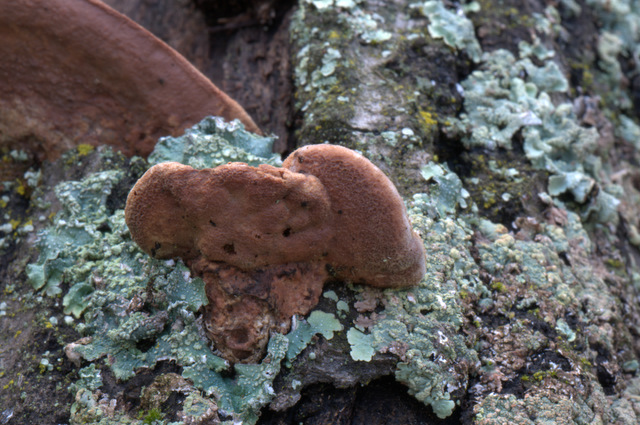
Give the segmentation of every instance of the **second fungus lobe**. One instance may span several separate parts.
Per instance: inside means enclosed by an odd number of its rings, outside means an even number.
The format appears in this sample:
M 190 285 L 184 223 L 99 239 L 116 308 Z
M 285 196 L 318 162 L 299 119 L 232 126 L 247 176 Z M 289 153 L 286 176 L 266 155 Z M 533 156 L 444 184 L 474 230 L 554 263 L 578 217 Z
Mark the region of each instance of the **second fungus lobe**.
M 308 313 L 317 304 L 325 281 L 330 277 L 381 288 L 417 285 L 425 272 L 425 254 L 422 242 L 412 229 L 402 199 L 389 179 L 373 164 L 361 155 L 343 147 L 325 144 L 306 146 L 295 151 L 284 161 L 282 169 L 263 164 L 254 168 L 243 163 L 231 163 L 211 169 L 197 170 L 175 162 L 161 163 L 149 169 L 130 192 L 125 211 L 126 222 L 136 243 L 146 252 L 157 258 L 181 257 L 194 273 L 204 279 L 209 303 L 205 308 L 205 329 L 222 355 L 231 361 L 253 362 L 261 359 L 270 331 L 286 332 L 289 328 L 291 315 Z
M 171 134 L 177 135 L 207 115 L 221 116 L 229 120 L 239 119 L 247 130 L 260 134 L 260 129 L 242 107 L 217 87 L 175 50 L 130 19 L 99 0 L 57 0 L 35 1 L 13 0 L 0 2 L 0 28 L 2 35 L 0 46 L 0 111 L 0 140 L 3 145 L 14 144 L 21 149 L 35 152 L 43 159 L 54 159 L 70 148 L 81 144 L 100 145 L 108 144 L 130 156 L 135 154 L 146 156 L 152 151 L 159 137 Z

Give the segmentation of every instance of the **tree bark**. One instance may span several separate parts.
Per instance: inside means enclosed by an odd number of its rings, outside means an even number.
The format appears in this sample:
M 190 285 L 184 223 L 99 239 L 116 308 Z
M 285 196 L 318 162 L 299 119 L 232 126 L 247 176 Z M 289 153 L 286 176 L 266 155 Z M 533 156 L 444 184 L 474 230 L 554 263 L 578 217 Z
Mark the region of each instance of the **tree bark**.
M 418 287 L 405 291 L 375 291 L 329 282 L 318 308 L 339 318 L 343 328 L 330 338 L 318 335 L 295 359 L 284 360 L 272 383 L 273 393 L 261 406 L 259 423 L 422 424 L 638 423 L 640 419 L 640 311 L 639 296 L 640 152 L 638 54 L 640 7 L 628 2 L 565 0 L 550 5 L 540 0 L 458 3 L 394 1 L 302 0 L 290 10 L 278 2 L 257 2 L 233 19 L 211 16 L 215 3 L 165 2 L 152 8 L 108 1 L 150 28 L 185 55 L 247 109 L 261 127 L 282 137 L 275 151 L 284 152 L 297 145 L 330 142 L 358 150 L 391 177 L 405 199 L 410 216 L 427 249 L 428 274 Z M 92 388 L 84 375 L 91 362 L 64 354 L 64 347 L 79 340 L 78 322 L 64 313 L 61 298 L 69 283 L 61 283 L 63 293 L 50 297 L 32 289 L 23 270 L 38 259 L 36 232 L 52 225 L 48 217 L 61 208 L 53 190 L 58 182 L 81 179 L 103 170 L 120 170 L 125 174 L 105 201 L 111 212 L 123 208 L 129 188 L 149 164 L 115 155 L 75 152 L 54 164 L 33 164 L 16 152 L 4 152 L 3 212 L 0 278 L 0 424 L 79 422 L 84 417 L 72 411 L 89 392 L 106 423 L 127 418 L 133 423 L 160 418 L 177 421 L 198 393 L 175 360 L 139 369 L 133 378 L 118 380 L 111 369 L 119 352 L 93 362 L 102 375 L 102 386 L 85 393 L 77 388 Z M 212 395 L 197 400 L 214 411 L 186 423 L 216 423 L 233 418 Z M 143 339 L 138 348 L 149 351 L 156 341 Z M 92 283 L 97 289 L 108 276 L 95 276 Z M 25 169 L 40 170 L 39 184 Z M 369 357 L 359 349 L 372 349 Z

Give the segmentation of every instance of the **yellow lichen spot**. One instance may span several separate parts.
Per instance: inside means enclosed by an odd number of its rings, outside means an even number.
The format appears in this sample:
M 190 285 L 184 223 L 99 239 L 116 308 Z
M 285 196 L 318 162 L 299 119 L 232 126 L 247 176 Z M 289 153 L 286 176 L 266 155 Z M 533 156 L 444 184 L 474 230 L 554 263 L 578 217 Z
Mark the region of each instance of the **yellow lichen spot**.
M 85 156 L 92 152 L 94 149 L 95 148 L 91 145 L 87 144 L 81 144 L 77 146 L 78 151 L 78 155 L 81 156 Z
M 580 363 L 583 367 L 587 367 L 588 368 L 592 367 L 592 364 L 588 359 L 583 357 L 579 359 Z
M 7 162 L 11 162 L 11 159 L 8 155 L 4 155 L 2 158 L 2 162 L 9 163 Z
M 625 264 L 621 261 L 617 259 L 613 259 L 609 258 L 611 259 L 606 259 L 605 262 L 607 265 L 613 268 L 622 268 L 624 265 Z
M 499 292 L 504 292 L 506 289 L 506 287 L 504 283 L 500 281 L 495 281 L 491 284 L 491 288 Z
M 11 224 L 13 230 L 14 230 L 19 226 L 20 222 L 20 220 L 15 219 L 11 219 L 10 221 L 9 219 L 9 224 Z
M 433 156 L 433 161 L 437 163 L 438 161 L 439 163 L 439 157 L 437 154 Z
M 497 202 L 493 199 L 490 199 L 483 203 L 483 207 L 484 209 L 488 209 L 492 207 Z
M 424 123 L 427 128 L 431 128 L 437 125 L 437 121 L 434 117 L 434 114 L 431 113 L 427 111 L 421 110 L 420 109 L 419 113 Z
M 330 40 L 331 39 L 335 39 L 340 38 L 340 34 L 337 31 L 333 30 L 328 34 Z
M 6 208 L 7 204 L 6 200 L 0 199 L 0 208 Z
M 16 338 L 21 335 L 22 332 L 23 331 L 19 330 L 15 333 L 14 338 Z
M 316 125 L 315 128 L 316 131 L 318 131 L 323 127 L 320 125 Z
M 26 188 L 23 183 L 23 182 L 20 181 L 16 189 L 16 191 L 19 195 L 24 196 L 26 193 Z
M 53 328 L 53 324 L 49 321 L 46 321 L 45 323 L 45 327 L 46 329 L 50 329 Z
M 10 386 L 14 384 L 14 380 L 13 379 L 9 381 L 9 383 L 4 386 L 3 387 L 4 390 L 8 389 Z

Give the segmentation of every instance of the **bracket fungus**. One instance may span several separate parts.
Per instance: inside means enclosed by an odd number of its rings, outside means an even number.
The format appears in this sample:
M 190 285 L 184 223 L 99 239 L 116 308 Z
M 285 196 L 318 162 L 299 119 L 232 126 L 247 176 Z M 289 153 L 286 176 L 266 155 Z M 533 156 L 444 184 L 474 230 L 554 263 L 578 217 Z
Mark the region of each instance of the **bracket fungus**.
M 66 150 L 81 143 L 112 145 L 126 154 L 148 156 L 159 137 L 169 134 L 176 135 L 208 115 L 222 116 L 228 120 L 239 119 L 249 131 L 260 133 L 259 129 L 242 107 L 220 90 L 178 53 L 133 21 L 97 0 L 13 0 L 0 2 L 0 127 L 0 144 L 35 152 L 42 159 L 54 159 Z
M 232 361 L 254 362 L 262 355 L 271 331 L 287 332 L 293 314 L 306 314 L 317 304 L 325 281 L 332 278 L 384 288 L 413 286 L 420 281 L 425 272 L 425 253 L 422 241 L 412 229 L 401 197 L 385 174 L 360 154 L 343 147 L 325 144 L 305 146 L 293 152 L 279 168 L 264 164 L 256 167 L 241 163 L 230 163 L 211 169 L 198 170 L 175 162 L 160 163 L 150 168 L 131 190 L 127 200 L 125 218 L 133 239 L 146 252 L 156 258 L 182 258 L 195 275 L 203 277 L 209 302 L 204 312 L 207 333 L 223 356 Z

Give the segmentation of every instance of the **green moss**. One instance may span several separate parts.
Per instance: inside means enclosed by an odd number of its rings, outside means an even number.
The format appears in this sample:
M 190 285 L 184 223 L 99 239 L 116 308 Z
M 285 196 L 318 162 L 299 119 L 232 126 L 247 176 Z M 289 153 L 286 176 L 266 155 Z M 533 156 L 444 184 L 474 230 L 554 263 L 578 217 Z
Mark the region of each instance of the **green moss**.
M 143 424 L 147 425 L 151 425 L 161 421 L 164 417 L 164 414 L 160 410 L 156 408 L 151 408 L 148 412 L 140 411 L 138 418 L 141 419 Z
M 506 291 L 506 287 L 504 283 L 504 282 L 499 281 L 495 281 L 491 283 L 491 288 L 499 292 L 504 292 Z

